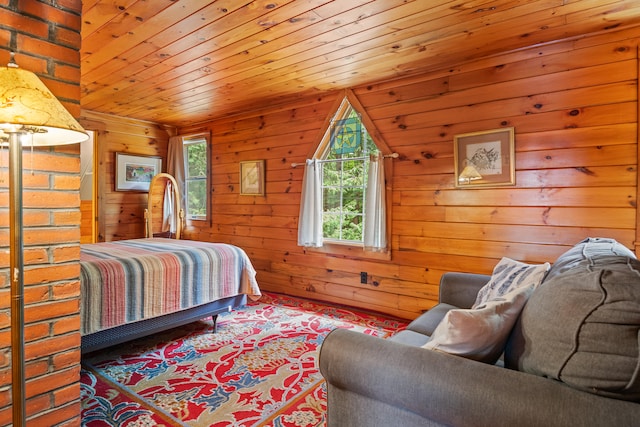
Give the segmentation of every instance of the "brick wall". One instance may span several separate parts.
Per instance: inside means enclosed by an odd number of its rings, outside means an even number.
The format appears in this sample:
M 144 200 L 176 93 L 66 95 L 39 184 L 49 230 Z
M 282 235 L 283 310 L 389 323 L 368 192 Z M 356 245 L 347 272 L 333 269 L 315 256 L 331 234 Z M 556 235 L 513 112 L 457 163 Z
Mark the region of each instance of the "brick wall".
M 24 272 L 26 389 L 28 426 L 80 426 L 79 375 L 80 368 L 79 335 L 79 226 L 80 222 L 79 199 L 79 144 L 23 151 L 24 177 Z M 12 50 L 20 67 L 35 72 L 76 118 L 80 112 L 80 50 L 81 0 L 0 0 L 0 65 L 5 66 Z M 0 426 L 11 425 L 11 375 L 10 284 L 8 278 L 9 250 L 7 148 L 0 149 Z

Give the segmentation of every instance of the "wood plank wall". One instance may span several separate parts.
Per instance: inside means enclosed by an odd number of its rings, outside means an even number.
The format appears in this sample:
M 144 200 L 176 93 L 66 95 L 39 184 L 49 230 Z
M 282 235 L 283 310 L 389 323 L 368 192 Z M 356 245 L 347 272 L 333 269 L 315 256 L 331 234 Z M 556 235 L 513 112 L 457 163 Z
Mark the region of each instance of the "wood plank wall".
M 160 156 L 164 159 L 162 168 L 166 168 L 167 145 L 170 129 L 158 124 L 87 111 L 83 111 L 79 121 L 86 130 L 96 130 L 96 144 L 98 163 L 94 169 L 98 177 L 97 211 L 98 219 L 97 241 L 110 241 L 144 237 L 144 210 L 147 206 L 147 193 L 143 192 L 123 191 L 115 191 L 115 153 L 120 152 L 129 154 L 149 156 Z
M 392 261 L 372 261 L 307 253 L 295 244 L 303 168 L 290 168 L 291 162 L 301 162 L 312 153 L 321 127 L 337 94 L 298 101 L 290 105 L 216 121 L 197 128 L 181 129 L 179 133 L 212 130 L 213 227 L 201 223 L 188 225 L 186 235 L 190 238 L 234 243 L 244 248 L 254 261 L 262 289 L 349 304 L 411 319 L 436 304 L 440 275 L 448 270 L 488 273 L 503 255 L 527 262 L 551 261 L 585 236 L 611 236 L 634 250 L 636 230 L 638 110 L 638 43 L 640 32 L 637 28 L 580 37 L 451 66 L 438 72 L 353 89 L 391 149 L 402 155 L 394 164 L 393 185 Z M 507 188 L 454 189 L 453 138 L 455 134 L 515 126 L 516 186 Z M 266 159 L 266 195 L 262 197 L 238 195 L 238 161 Z M 360 285 L 360 271 L 369 273 L 369 283 Z

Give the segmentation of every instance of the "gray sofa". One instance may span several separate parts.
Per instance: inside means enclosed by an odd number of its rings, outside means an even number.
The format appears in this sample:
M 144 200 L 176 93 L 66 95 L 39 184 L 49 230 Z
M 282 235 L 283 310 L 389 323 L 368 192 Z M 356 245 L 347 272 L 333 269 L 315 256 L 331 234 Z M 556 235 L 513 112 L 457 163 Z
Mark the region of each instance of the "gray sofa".
M 491 276 L 449 272 L 442 277 L 439 304 L 412 322 L 407 328 L 387 340 L 339 328 L 329 334 L 322 345 L 319 358 L 320 370 L 327 382 L 328 408 L 327 419 L 329 427 L 422 426 L 640 426 L 640 359 L 638 346 L 640 337 L 640 264 L 631 251 L 611 239 L 590 238 L 578 244 L 557 259 L 539 287 L 531 295 L 508 339 L 503 356 L 495 365 L 422 348 L 446 312 L 453 308 L 470 308 L 479 290 Z

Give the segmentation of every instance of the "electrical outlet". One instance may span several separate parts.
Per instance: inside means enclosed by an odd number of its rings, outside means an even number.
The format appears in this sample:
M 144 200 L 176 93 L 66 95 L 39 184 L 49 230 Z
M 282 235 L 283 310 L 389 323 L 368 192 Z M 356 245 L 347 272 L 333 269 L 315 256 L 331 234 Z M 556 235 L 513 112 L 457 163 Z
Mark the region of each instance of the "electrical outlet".
M 367 273 L 368 272 L 361 272 L 360 275 L 360 283 L 362 284 L 366 284 L 368 280 Z

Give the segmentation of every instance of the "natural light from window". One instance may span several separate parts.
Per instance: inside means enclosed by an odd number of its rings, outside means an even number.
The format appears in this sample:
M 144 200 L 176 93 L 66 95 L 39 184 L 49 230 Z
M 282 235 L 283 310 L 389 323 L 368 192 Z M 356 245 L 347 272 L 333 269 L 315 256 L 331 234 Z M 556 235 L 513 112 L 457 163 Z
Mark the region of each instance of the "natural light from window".
M 325 136 L 322 164 L 323 224 L 323 237 L 329 241 L 338 241 L 348 243 L 362 243 L 363 239 L 365 207 L 365 200 L 369 162 L 369 155 L 377 153 L 378 149 L 363 124 L 360 115 L 347 101 L 335 115 Z
M 207 216 L 208 203 L 207 192 L 207 165 L 208 161 L 207 142 L 206 138 L 202 137 L 196 137 L 192 138 L 185 138 L 183 142 L 184 146 L 185 172 L 186 218 L 193 220 L 206 220 Z

